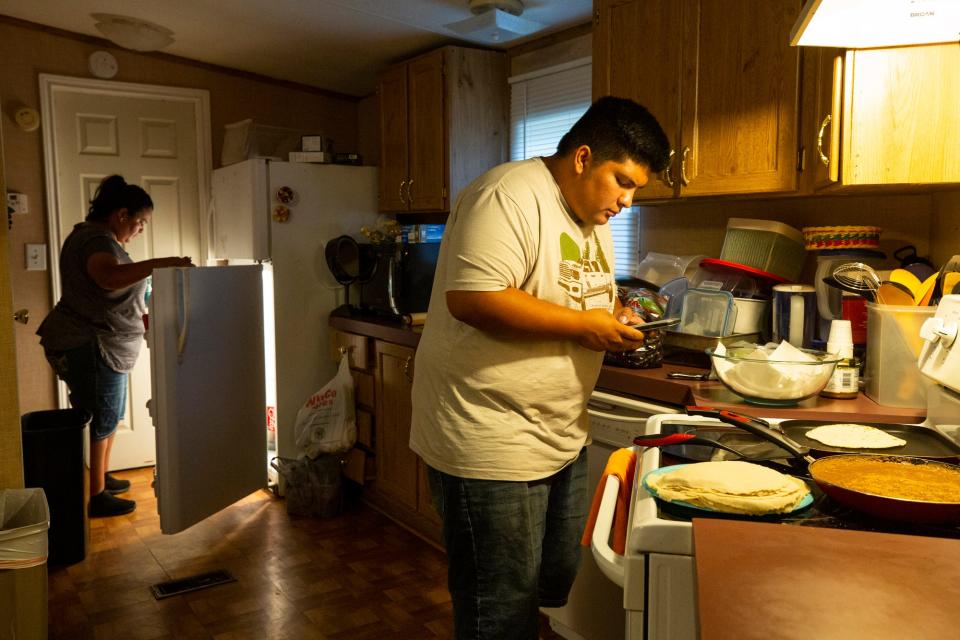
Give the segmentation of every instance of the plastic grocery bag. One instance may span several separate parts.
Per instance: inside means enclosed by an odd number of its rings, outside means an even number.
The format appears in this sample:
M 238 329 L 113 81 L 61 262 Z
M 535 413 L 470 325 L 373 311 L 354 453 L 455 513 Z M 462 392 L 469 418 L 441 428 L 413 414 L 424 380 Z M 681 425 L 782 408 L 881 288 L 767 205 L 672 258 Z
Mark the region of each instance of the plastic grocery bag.
M 294 430 L 296 446 L 310 458 L 314 458 L 323 453 L 345 452 L 354 445 L 356 438 L 356 425 L 354 399 L 354 383 L 349 368 L 348 358 L 344 355 L 341 359 L 337 374 L 321 389 L 309 397 L 297 414 Z

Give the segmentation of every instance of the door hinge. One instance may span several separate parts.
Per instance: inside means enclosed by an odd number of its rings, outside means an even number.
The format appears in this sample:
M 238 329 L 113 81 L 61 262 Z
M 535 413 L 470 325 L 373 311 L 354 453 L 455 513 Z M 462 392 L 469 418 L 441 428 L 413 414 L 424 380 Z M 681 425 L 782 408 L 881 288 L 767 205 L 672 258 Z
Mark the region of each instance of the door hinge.
M 595 11 L 594 16 L 594 25 L 599 27 L 600 23 L 600 13 L 599 9 Z
M 447 189 L 448 188 L 444 187 L 442 189 L 442 198 L 447 198 Z
M 805 147 L 801 146 L 798 151 L 797 160 L 797 171 L 803 172 L 805 169 Z

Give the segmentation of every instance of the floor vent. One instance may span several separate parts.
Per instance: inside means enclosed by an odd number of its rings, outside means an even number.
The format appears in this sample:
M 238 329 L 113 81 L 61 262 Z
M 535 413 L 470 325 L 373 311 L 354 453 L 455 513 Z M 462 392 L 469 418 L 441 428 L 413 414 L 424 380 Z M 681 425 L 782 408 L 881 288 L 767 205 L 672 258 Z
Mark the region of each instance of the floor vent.
M 237 581 L 227 570 L 217 570 L 211 572 L 199 574 L 175 580 L 155 584 L 150 587 L 154 597 L 158 600 L 218 585 Z

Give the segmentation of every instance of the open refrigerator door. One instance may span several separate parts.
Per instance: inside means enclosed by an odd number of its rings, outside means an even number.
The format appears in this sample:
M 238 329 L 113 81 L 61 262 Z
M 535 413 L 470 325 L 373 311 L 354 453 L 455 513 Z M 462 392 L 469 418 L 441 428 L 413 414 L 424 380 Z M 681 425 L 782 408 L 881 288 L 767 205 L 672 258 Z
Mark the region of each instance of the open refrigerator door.
M 155 489 L 163 534 L 176 534 L 266 485 L 266 464 L 263 299 L 262 267 L 258 265 L 207 268 L 173 268 L 156 270 L 153 275 L 153 292 L 149 302 L 150 326 L 148 333 L 152 379 L 151 413 L 156 430 L 157 461 Z

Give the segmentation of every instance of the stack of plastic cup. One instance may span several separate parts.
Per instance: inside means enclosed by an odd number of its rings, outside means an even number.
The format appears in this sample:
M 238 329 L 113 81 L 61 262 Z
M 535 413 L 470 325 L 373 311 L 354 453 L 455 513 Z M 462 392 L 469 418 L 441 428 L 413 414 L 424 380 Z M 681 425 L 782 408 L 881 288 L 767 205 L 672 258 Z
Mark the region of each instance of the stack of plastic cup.
M 831 322 L 826 350 L 830 353 L 838 355 L 844 358 L 849 358 L 853 357 L 852 325 L 850 320 L 839 320 L 835 319 Z

